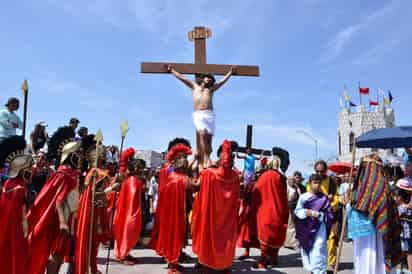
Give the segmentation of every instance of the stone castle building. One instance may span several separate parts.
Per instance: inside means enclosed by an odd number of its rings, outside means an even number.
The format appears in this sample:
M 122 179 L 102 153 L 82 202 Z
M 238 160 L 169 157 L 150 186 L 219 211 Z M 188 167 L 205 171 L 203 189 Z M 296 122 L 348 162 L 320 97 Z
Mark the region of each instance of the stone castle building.
M 366 106 L 359 106 L 352 109 L 342 108 L 339 115 L 338 142 L 338 149 L 339 161 L 350 162 L 352 161 L 352 148 L 356 138 L 364 133 L 374 129 L 393 127 L 395 126 L 395 119 L 394 110 L 390 107 L 379 106 L 370 108 Z M 356 155 L 356 161 L 358 162 L 360 158 L 372 152 L 377 152 L 382 157 L 388 156 L 389 154 L 393 154 L 393 151 L 389 150 L 363 149 L 358 149 Z

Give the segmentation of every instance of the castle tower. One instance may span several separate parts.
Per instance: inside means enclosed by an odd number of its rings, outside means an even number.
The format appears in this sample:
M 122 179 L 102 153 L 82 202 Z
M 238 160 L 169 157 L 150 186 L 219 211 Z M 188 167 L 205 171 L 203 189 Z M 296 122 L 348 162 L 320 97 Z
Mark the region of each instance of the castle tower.
M 350 162 L 352 161 L 352 147 L 355 139 L 364 133 L 374 129 L 394 127 L 395 125 L 395 117 L 393 109 L 389 107 L 378 106 L 370 110 L 365 106 L 358 106 L 352 111 L 346 108 L 342 108 L 339 115 L 338 142 L 338 149 L 339 161 Z M 387 150 L 365 149 L 358 149 L 356 155 L 356 161 L 359 161 L 360 158 L 373 152 L 377 152 L 381 157 L 393 153 L 393 151 Z

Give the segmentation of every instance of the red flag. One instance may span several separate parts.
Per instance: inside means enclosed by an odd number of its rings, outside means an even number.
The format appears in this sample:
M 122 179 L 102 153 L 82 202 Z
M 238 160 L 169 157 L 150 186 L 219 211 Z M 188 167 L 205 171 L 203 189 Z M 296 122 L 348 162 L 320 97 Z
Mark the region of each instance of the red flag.
M 359 86 L 359 91 L 360 93 L 365 95 L 369 94 L 369 88 L 365 87 L 364 88 L 360 87 Z
M 379 102 L 377 101 L 369 100 L 369 105 L 372 106 L 379 106 Z

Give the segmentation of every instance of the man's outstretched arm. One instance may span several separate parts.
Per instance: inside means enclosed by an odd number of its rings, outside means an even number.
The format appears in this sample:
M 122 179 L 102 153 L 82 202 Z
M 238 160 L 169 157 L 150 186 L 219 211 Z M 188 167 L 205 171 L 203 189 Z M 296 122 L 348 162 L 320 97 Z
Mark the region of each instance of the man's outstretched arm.
M 235 72 L 235 68 L 232 66 L 227 74 L 218 82 L 213 86 L 213 90 L 215 91 L 217 90 L 226 83 L 229 79 Z
M 175 70 L 171 65 L 168 65 L 167 68 L 168 72 L 173 73 L 177 79 L 178 79 L 184 83 L 187 86 L 191 89 L 195 88 L 194 87 L 194 83 L 188 79 L 183 75 Z

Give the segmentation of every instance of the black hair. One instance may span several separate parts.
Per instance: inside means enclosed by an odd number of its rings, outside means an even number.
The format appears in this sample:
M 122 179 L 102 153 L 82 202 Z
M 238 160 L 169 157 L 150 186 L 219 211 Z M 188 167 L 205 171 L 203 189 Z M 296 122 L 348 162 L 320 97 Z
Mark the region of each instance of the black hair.
M 10 97 L 5 105 L 7 107 L 11 104 L 13 103 L 20 104 L 20 103 L 19 99 L 15 97 L 11 97 L 11 99 Z
M 168 149 L 167 149 L 168 151 L 173 147 L 178 144 L 182 144 L 189 147 L 190 149 L 191 147 L 190 141 L 187 140 L 187 139 L 180 137 L 176 137 L 176 138 L 170 141 L 168 145 Z
M 211 74 L 201 74 L 197 76 L 196 75 L 196 80 L 197 84 L 199 84 L 200 85 L 204 78 L 207 77 L 211 79 L 212 80 L 210 85 L 208 86 L 212 86 L 214 85 L 216 81 L 215 77 Z
M 284 149 L 277 147 L 273 147 L 272 150 L 272 155 L 275 156 L 275 155 L 279 157 L 281 161 L 281 164 L 280 169 L 284 172 L 286 172 L 290 164 L 290 159 L 289 152 Z
M 312 174 L 309 178 L 309 183 L 313 181 L 322 181 L 322 177 L 320 175 L 316 174 Z
M 59 162 L 61 145 L 69 140 L 74 138 L 75 136 L 73 129 L 67 126 L 65 126 L 57 129 L 57 130 L 51 137 L 48 141 L 48 152 L 46 156 L 48 161 L 57 160 L 57 164 Z
M 315 166 L 322 165 L 324 167 L 325 171 L 328 169 L 328 165 L 327 165 L 326 161 L 322 160 L 320 160 L 316 162 L 314 166 L 315 169 L 317 167 Z
M 293 174 L 293 176 L 296 176 L 303 177 L 301 172 L 299 171 L 295 171 Z
M 15 135 L 7 138 L 3 140 L 0 144 L 0 169 L 4 165 L 7 160 L 8 156 L 13 153 L 16 152 L 24 150 L 26 147 L 26 142 L 23 136 L 19 136 Z
M 398 196 L 402 199 L 404 203 L 409 203 L 410 201 L 410 196 L 412 195 L 405 190 L 397 187 L 394 191 L 394 195 L 397 196 Z

